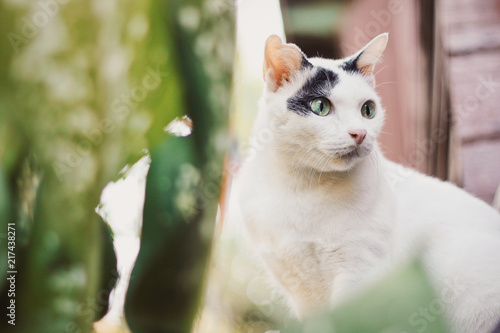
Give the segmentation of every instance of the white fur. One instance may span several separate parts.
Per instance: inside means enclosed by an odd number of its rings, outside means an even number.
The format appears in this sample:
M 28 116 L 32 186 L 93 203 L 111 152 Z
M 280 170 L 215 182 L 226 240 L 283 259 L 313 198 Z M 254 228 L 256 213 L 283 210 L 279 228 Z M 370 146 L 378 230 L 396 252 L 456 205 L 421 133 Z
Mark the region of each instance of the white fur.
M 338 67 L 342 60 L 308 59 L 314 65 L 331 69 L 339 74 L 339 82 L 327 97 L 333 102 L 334 112 L 324 117 L 314 115 L 302 116 L 286 109 L 286 100 L 296 92 L 310 75 L 310 71 L 301 72 L 275 92 L 265 88 L 253 132 L 255 148 L 240 173 L 241 189 L 240 203 L 249 235 L 272 274 L 283 287 L 296 314 L 301 317 L 338 302 L 380 274 L 411 258 L 420 256 L 439 296 L 446 295 L 443 300 L 453 332 L 489 332 L 500 319 L 500 216 L 494 209 L 455 186 L 421 174 L 384 159 L 375 141 L 383 125 L 384 110 L 368 78 L 343 72 Z M 354 142 L 347 131 L 352 129 L 365 129 L 368 133 L 360 148 L 360 156 L 346 160 L 338 157 L 353 148 Z M 364 119 L 360 113 L 361 104 L 370 99 L 376 103 L 377 113 L 373 119 Z

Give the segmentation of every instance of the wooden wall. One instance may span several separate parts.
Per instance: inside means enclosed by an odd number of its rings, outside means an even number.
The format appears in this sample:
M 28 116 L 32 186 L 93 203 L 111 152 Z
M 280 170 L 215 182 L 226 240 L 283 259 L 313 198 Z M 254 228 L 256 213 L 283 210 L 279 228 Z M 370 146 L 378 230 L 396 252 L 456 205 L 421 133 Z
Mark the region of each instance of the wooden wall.
M 439 16 L 441 21 L 444 46 L 448 57 L 449 85 L 452 117 L 449 173 L 452 180 L 461 185 L 468 191 L 488 202 L 491 203 L 500 183 L 500 0 L 441 0 L 438 9 Z

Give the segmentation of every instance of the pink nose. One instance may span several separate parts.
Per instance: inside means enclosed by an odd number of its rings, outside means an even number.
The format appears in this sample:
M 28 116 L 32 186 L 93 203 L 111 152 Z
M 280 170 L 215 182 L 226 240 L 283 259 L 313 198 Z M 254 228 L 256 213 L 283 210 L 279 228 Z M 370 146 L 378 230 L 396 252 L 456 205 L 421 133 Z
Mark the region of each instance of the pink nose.
M 358 130 L 353 130 L 349 131 L 350 136 L 353 138 L 357 145 L 360 145 L 364 140 L 366 136 L 367 132 L 366 130 L 362 129 L 356 129 Z

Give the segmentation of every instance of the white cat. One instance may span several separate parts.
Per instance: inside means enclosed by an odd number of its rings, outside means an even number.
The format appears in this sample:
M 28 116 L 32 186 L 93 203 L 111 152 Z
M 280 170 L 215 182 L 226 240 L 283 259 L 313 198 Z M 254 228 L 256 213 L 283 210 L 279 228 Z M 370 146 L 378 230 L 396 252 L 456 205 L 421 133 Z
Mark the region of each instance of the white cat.
M 301 318 L 324 307 L 336 304 L 348 294 L 367 284 L 375 277 L 409 259 L 419 256 L 439 295 L 446 294 L 446 314 L 453 332 L 489 332 L 500 319 L 500 215 L 488 205 L 453 185 L 421 174 L 389 161 L 382 154 L 376 141 L 384 122 L 384 110 L 374 88 L 374 67 L 387 45 L 389 35 L 381 34 L 354 55 L 342 60 L 306 58 L 296 45 L 282 43 L 278 36 L 270 36 L 266 42 L 264 72 L 265 86 L 253 132 L 256 149 L 242 168 L 239 178 L 241 184 L 239 201 L 249 235 L 270 271 L 284 289 L 296 314 Z

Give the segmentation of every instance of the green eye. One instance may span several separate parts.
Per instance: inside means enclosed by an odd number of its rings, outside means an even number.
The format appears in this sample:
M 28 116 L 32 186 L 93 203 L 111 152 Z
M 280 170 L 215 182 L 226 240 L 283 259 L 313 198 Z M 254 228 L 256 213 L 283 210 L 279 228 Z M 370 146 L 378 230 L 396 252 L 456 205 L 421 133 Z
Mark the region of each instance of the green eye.
M 366 101 L 361 108 L 361 112 L 362 116 L 368 119 L 372 119 L 375 115 L 375 105 L 373 101 Z
M 325 116 L 329 114 L 331 106 L 329 100 L 325 99 L 327 98 L 319 97 L 321 98 L 316 98 L 310 101 L 310 106 L 312 111 L 318 115 L 321 116 Z

